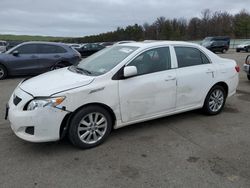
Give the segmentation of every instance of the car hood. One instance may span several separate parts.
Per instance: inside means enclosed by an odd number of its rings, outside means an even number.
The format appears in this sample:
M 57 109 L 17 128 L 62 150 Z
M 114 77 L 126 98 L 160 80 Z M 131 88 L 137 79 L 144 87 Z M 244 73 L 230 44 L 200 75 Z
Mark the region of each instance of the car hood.
M 43 96 L 48 96 L 68 90 L 88 85 L 89 84 L 94 80 L 94 77 L 92 77 L 85 75 L 73 72 L 72 72 L 67 68 L 63 68 L 61 69 L 45 73 L 30 79 L 23 81 L 23 83 L 19 85 L 20 88 L 26 92 L 34 96 L 34 97 Z

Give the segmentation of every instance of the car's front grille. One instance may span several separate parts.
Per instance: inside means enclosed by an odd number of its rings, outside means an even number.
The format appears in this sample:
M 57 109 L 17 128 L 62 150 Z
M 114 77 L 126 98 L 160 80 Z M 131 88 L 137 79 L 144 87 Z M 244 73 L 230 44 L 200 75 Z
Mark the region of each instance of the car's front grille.
M 14 95 L 13 99 L 13 103 L 16 105 L 17 105 L 23 100 L 17 96 Z

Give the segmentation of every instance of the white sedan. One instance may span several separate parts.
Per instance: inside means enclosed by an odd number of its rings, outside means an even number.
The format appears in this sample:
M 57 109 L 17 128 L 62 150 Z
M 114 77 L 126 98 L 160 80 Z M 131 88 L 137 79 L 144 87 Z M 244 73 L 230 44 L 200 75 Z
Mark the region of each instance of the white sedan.
M 101 51 L 81 61 L 78 65 L 49 72 L 21 82 L 17 87 L 10 98 L 6 112 L 11 124 L 11 128 L 18 137 L 31 142 L 38 142 L 57 141 L 67 134 L 73 144 L 81 148 L 88 148 L 96 146 L 103 142 L 108 136 L 113 128 L 116 129 L 128 125 L 196 109 L 203 109 L 207 114 L 214 115 L 222 111 L 227 97 L 232 96 L 237 90 L 239 68 L 234 60 L 221 58 L 200 45 L 185 42 L 167 41 L 160 42 L 148 42 L 119 44 Z

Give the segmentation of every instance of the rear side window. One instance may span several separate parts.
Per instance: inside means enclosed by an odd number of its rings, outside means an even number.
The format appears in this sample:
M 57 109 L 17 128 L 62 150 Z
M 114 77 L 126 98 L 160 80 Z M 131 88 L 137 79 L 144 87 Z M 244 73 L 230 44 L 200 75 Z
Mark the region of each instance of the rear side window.
M 66 53 L 66 50 L 62 47 L 54 45 L 43 44 L 39 44 L 38 47 L 38 53 L 41 54 L 47 54 L 62 53 Z
M 210 62 L 206 56 L 199 50 L 195 48 L 189 47 L 175 47 L 176 57 L 177 55 L 178 67 L 180 68 L 184 67 L 200 65 L 205 64 L 211 63 Z
M 21 54 L 33 54 L 37 53 L 37 45 L 35 44 L 25 44 L 15 49 L 14 51 L 18 51 L 20 55 Z

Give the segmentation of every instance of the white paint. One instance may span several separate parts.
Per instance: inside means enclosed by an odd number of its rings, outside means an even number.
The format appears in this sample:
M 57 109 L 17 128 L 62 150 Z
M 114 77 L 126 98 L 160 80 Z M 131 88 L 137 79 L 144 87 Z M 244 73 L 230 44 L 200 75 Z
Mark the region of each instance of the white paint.
M 91 77 L 71 72 L 66 68 L 44 74 L 26 81 L 18 86 L 14 92 L 14 94 L 23 99 L 16 107 L 13 103 L 13 97 L 10 98 L 9 105 L 10 105 L 9 118 L 12 128 L 16 135 L 25 140 L 36 142 L 50 141 L 59 139 L 60 126 L 63 119 L 68 112 L 50 107 L 46 107 L 31 111 L 24 111 L 23 109 L 26 104 L 35 97 L 65 96 L 66 98 L 60 106 L 65 106 L 68 111 L 73 112 L 81 106 L 92 103 L 101 103 L 110 107 L 113 111 L 116 117 L 116 121 L 114 127 L 117 128 L 127 125 L 169 115 L 195 109 L 202 107 L 207 94 L 213 85 L 219 82 L 225 82 L 229 88 L 229 96 L 235 93 L 238 83 L 238 74 L 235 69 L 236 64 L 235 61 L 221 58 L 204 48 L 198 45 L 184 42 L 162 41 L 164 42 L 139 43 L 119 44 L 124 47 L 133 46 L 140 47 L 110 71 L 100 76 Z M 166 47 L 170 49 L 172 69 L 119 80 L 113 80 L 112 78 L 121 68 L 125 66 L 143 52 L 153 48 Z M 194 47 L 204 52 L 209 57 L 211 64 L 188 67 L 177 69 L 177 61 L 174 49 L 174 45 Z M 32 136 L 25 133 L 25 126 L 35 126 L 35 135 Z

